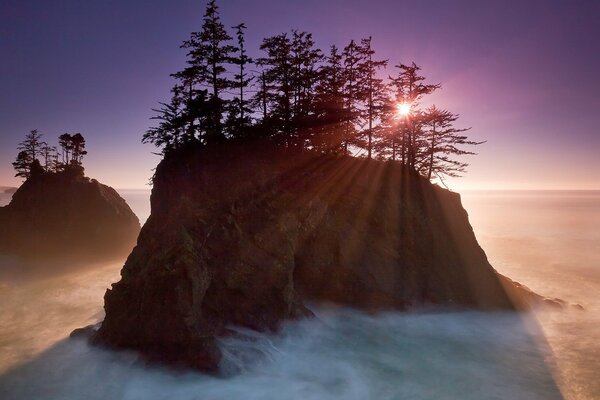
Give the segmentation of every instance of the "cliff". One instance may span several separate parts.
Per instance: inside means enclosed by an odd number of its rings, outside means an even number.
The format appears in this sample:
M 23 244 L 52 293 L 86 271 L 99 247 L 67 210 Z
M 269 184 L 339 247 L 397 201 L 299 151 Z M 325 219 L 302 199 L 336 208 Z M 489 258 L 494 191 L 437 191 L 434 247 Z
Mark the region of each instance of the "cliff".
M 13 195 L 11 202 L 6 207 L 0 207 L 0 254 L 11 255 L 31 260 L 78 260 L 96 260 L 126 255 L 133 247 L 140 229 L 139 221 L 127 204 L 115 190 L 94 180 L 84 177 L 82 171 L 68 171 L 57 173 L 44 173 L 30 177 Z
M 105 295 L 106 318 L 91 340 L 110 347 L 136 349 L 151 359 L 213 372 L 218 369 L 220 354 L 215 338 L 227 334 L 227 326 L 236 325 L 258 330 L 276 330 L 282 321 L 312 315 L 304 304 L 323 302 L 345 305 L 373 311 L 424 305 L 445 305 L 483 309 L 514 309 L 518 304 L 507 295 L 502 283 L 513 285 L 495 272 L 477 242 L 458 194 L 441 188 L 391 162 L 290 152 L 266 145 L 230 144 L 220 147 L 188 149 L 168 155 L 157 167 L 151 199 L 152 213 L 122 271 L 122 277 Z M 522 289 L 511 286 L 511 294 L 519 296 Z

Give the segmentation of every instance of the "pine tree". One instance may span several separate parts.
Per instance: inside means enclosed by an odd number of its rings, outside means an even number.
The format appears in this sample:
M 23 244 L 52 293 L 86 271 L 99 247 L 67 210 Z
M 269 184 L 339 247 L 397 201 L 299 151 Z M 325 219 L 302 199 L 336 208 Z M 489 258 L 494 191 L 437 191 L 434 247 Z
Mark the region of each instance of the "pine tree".
M 345 124 L 349 120 L 349 116 L 345 106 L 344 95 L 344 86 L 345 82 L 344 69 L 342 63 L 342 56 L 336 46 L 331 46 L 329 55 L 326 59 L 326 63 L 321 68 L 319 72 L 320 76 L 316 89 L 316 93 L 314 101 L 315 124 L 314 131 L 311 140 L 312 147 L 323 152 L 332 152 L 336 153 L 342 151 L 342 146 L 344 139 Z
M 251 104 L 246 92 L 252 80 L 247 71 L 248 67 L 253 61 L 247 54 L 245 47 L 245 41 L 244 32 L 247 27 L 243 23 L 233 27 L 236 31 L 237 45 L 237 56 L 231 58 L 231 62 L 239 68 L 232 83 L 232 87 L 238 91 L 237 96 L 229 103 L 228 128 L 232 136 L 240 136 L 247 128 L 251 122 L 250 116 L 252 111 Z
M 181 93 L 187 93 L 187 105 L 195 105 L 202 104 L 203 108 L 202 112 L 208 115 L 203 125 L 198 129 L 204 143 L 215 143 L 223 141 L 225 137 L 222 124 L 223 113 L 227 102 L 221 96 L 222 92 L 232 87 L 232 82 L 224 76 L 226 72 L 226 65 L 231 61 L 231 53 L 236 50 L 234 46 L 227 44 L 231 39 L 220 19 L 218 8 L 215 0 L 209 0 L 203 19 L 202 31 L 191 33 L 190 38 L 180 46 L 188 51 L 187 68 L 173 75 L 180 83 L 180 87 L 184 89 Z M 190 117 L 196 115 L 197 111 L 189 110 L 185 113 Z M 207 98 L 200 101 L 206 94 L 205 90 L 209 91 Z M 193 125 L 193 120 L 187 122 Z M 183 99 L 178 100 L 184 104 Z
M 402 64 L 395 66 L 400 70 L 396 78 L 390 78 L 393 86 L 396 92 L 396 101 L 400 104 L 406 104 L 413 110 L 408 115 L 404 116 L 404 121 L 399 125 L 400 131 L 401 155 L 402 163 L 410 168 L 414 170 L 416 166 L 418 146 L 420 140 L 419 133 L 421 132 L 419 128 L 421 123 L 419 119 L 420 115 L 418 111 L 419 100 L 425 95 L 431 93 L 441 86 L 438 84 L 424 84 L 425 77 L 419 75 L 420 68 L 414 62 L 410 65 L 406 65 Z
M 293 104 L 292 108 L 293 120 L 292 124 L 294 132 L 295 144 L 299 149 L 305 148 L 309 140 L 312 130 L 314 108 L 315 102 L 315 92 L 320 76 L 320 64 L 324 58 L 321 50 L 315 47 L 315 43 L 311 34 L 307 32 L 294 30 L 292 34 L 291 50 L 292 56 L 292 76 L 291 83 L 293 94 Z
M 60 156 L 58 150 L 56 146 L 52 146 L 51 149 L 50 160 L 49 171 L 52 172 L 56 173 L 62 170 L 63 170 L 64 166 L 61 162 L 59 158 Z
M 52 151 L 52 147 L 47 144 L 49 143 L 44 142 L 42 143 L 41 152 L 41 156 L 44 162 L 43 166 L 45 170 L 45 171 L 49 172 L 52 170 L 51 165 Z
M 453 126 L 454 122 L 458 119 L 458 115 L 445 110 L 441 110 L 434 106 L 430 106 L 423 114 L 424 137 L 426 138 L 426 144 L 422 150 L 422 157 L 418 166 L 419 172 L 431 180 L 434 174 L 442 181 L 444 176 L 457 177 L 464 173 L 468 163 L 457 160 L 452 158 L 453 156 L 474 155 L 474 152 L 464 150 L 458 146 L 481 145 L 483 142 L 470 141 L 463 133 L 469 129 L 460 129 Z
M 349 154 L 349 146 L 354 145 L 360 145 L 357 127 L 362 124 L 362 114 L 360 108 L 360 104 L 364 101 L 365 95 L 363 88 L 364 86 L 360 72 L 361 56 L 359 47 L 353 39 L 343 50 L 344 82 L 344 91 L 345 111 L 348 117 L 345 124 L 343 148 L 345 153 Z
M 174 93 L 170 103 L 160 103 L 162 108 L 152 110 L 158 114 L 150 118 L 159 121 L 158 125 L 147 130 L 143 136 L 142 143 L 151 143 L 162 149 L 163 154 L 168 152 L 178 147 L 183 144 L 195 140 L 195 134 L 194 119 L 186 115 L 186 110 L 191 112 L 194 108 L 189 106 L 182 110 L 181 99 L 178 93 Z
M 67 133 L 65 133 L 59 136 L 59 145 L 61 149 L 62 159 L 62 164 L 67 166 L 70 162 L 70 156 L 72 149 L 71 135 Z
M 32 130 L 26 135 L 24 140 L 20 143 L 17 148 L 20 151 L 26 151 L 32 163 L 38 156 L 41 155 L 41 151 L 44 143 L 41 139 L 42 139 L 43 135 L 38 132 L 38 130 Z
M 16 160 L 12 163 L 13 167 L 16 171 L 15 177 L 21 177 L 27 179 L 29 179 L 32 160 L 29 152 L 23 150 L 18 153 Z
M 375 53 L 371 45 L 372 38 L 369 37 L 361 40 L 359 51 L 361 62 L 359 65 L 359 73 L 362 77 L 361 80 L 364 85 L 365 109 L 365 117 L 367 124 L 366 131 L 367 141 L 366 145 L 367 149 L 367 157 L 371 160 L 373 150 L 374 124 L 376 120 L 380 120 L 388 103 L 388 90 L 387 86 L 382 79 L 376 77 L 377 71 L 386 67 L 388 60 L 374 60 L 373 57 Z
M 282 144 L 291 147 L 293 130 L 292 123 L 292 104 L 293 100 L 292 81 L 292 66 L 291 41 L 286 32 L 278 35 L 270 37 L 264 39 L 260 49 L 266 52 L 266 56 L 258 59 L 256 64 L 263 68 L 264 89 L 259 94 L 266 103 L 269 110 L 267 118 L 263 118 L 263 125 L 269 128 Z
M 70 164 L 76 166 L 81 166 L 83 157 L 87 154 L 85 147 L 86 142 L 84 137 L 79 132 L 71 136 L 71 146 L 72 150 L 71 152 L 72 156 L 71 159 Z

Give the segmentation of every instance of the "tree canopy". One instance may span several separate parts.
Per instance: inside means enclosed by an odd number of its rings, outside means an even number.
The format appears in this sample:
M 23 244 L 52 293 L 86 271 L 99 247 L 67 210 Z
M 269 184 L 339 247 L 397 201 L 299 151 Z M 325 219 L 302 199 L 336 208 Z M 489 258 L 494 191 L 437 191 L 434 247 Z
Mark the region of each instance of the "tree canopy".
M 144 134 L 142 142 L 155 144 L 165 153 L 192 143 L 206 146 L 241 137 L 261 136 L 287 148 L 392 160 L 432 180 L 463 175 L 468 164 L 458 157 L 475 154 L 463 148 L 483 143 L 467 139 L 464 128 L 454 127 L 459 116 L 431 104 L 427 109 L 420 106 L 426 96 L 441 88 L 440 84 L 427 83 L 418 65 L 413 62 L 396 64 L 396 75 L 383 79 L 389 61 L 377 58 L 371 37 L 350 41 L 341 50 L 332 45 L 326 55 L 317 46 L 311 33 L 295 29 L 265 38 L 260 46 L 261 56 L 253 60 L 248 56 L 244 37 L 246 25 L 242 23 L 232 27 L 232 36 L 221 21 L 216 0 L 208 0 L 200 31 L 192 33 L 180 47 L 187 51 L 186 68 L 172 75 L 176 82 L 171 91 L 171 101 L 160 104 L 153 119 L 159 122 Z
M 72 134 L 64 133 L 58 137 L 58 141 L 60 152 L 56 146 L 51 146 L 46 142 L 42 140 L 43 135 L 36 130 L 32 130 L 26 135 L 24 140 L 17 145 L 18 154 L 15 161 L 12 164 L 16 172 L 15 176 L 27 179 L 32 176 L 47 173 L 56 173 L 64 171 L 83 173 L 82 161 L 87 152 L 85 149 L 85 139 L 81 133 Z

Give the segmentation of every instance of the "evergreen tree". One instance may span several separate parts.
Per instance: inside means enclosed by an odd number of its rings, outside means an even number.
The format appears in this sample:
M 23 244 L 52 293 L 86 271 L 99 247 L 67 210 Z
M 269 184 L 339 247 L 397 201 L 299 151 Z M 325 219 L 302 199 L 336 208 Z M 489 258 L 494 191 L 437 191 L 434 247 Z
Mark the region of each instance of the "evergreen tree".
M 293 100 L 292 79 L 292 66 L 291 41 L 286 32 L 278 35 L 270 37 L 264 39 L 260 49 L 266 52 L 265 56 L 258 59 L 256 64 L 263 68 L 264 89 L 259 94 L 267 104 L 269 111 L 267 118 L 263 118 L 263 125 L 274 132 L 273 133 L 280 142 L 289 147 L 292 142 L 292 104 Z
M 72 150 L 71 152 L 72 156 L 70 162 L 71 165 L 80 166 L 82 165 L 82 161 L 83 157 L 87 154 L 85 147 L 86 142 L 84 137 L 79 132 L 71 136 L 71 146 Z
M 359 72 L 362 77 L 361 80 L 364 85 L 365 109 L 365 117 L 367 124 L 366 131 L 367 141 L 366 145 L 367 149 L 367 157 L 371 160 L 373 149 L 374 125 L 376 120 L 380 120 L 388 103 L 388 90 L 387 86 L 382 79 L 375 77 L 378 70 L 386 67 L 388 60 L 374 60 L 373 57 L 375 53 L 371 45 L 372 38 L 369 37 L 361 40 L 361 45 L 359 48 L 360 57 L 362 61 L 359 65 Z
M 70 156 L 72 149 L 71 135 L 67 133 L 65 133 L 59 136 L 59 145 L 61 149 L 62 159 L 62 164 L 64 165 L 68 165 L 70 161 Z
M 419 101 L 424 95 L 432 93 L 441 86 L 438 84 L 424 84 L 425 77 L 419 75 L 420 68 L 414 62 L 410 65 L 406 65 L 402 64 L 395 66 L 400 70 L 396 78 L 390 78 L 393 86 L 396 92 L 396 101 L 400 104 L 406 105 L 412 109 L 411 113 L 405 114 L 403 123 L 399 125 L 400 131 L 401 155 L 402 163 L 406 165 L 412 169 L 416 168 L 417 155 L 420 138 L 420 127 L 421 123 L 418 108 Z
M 326 62 L 320 70 L 320 78 L 316 87 L 316 94 L 314 102 L 314 114 L 315 121 L 314 133 L 311 138 L 311 144 L 313 148 L 325 152 L 341 152 L 344 139 L 345 124 L 349 120 L 349 116 L 345 106 L 344 93 L 344 86 L 345 82 L 344 69 L 342 63 L 342 56 L 336 46 L 331 46 L 329 55 L 326 59 Z
M 320 64 L 324 58 L 321 50 L 315 47 L 315 43 L 311 34 L 307 32 L 294 30 L 292 33 L 292 77 L 291 82 L 293 94 L 293 105 L 292 107 L 295 144 L 299 149 L 305 148 L 313 131 L 312 127 L 314 120 L 313 116 L 315 103 L 316 89 L 320 76 Z
M 174 93 L 170 103 L 160 103 L 162 108 L 152 110 L 158 114 L 150 118 L 159 121 L 158 125 L 147 130 L 142 139 L 142 143 L 151 143 L 162 149 L 162 153 L 166 153 L 184 143 L 189 142 L 195 139 L 195 132 L 194 119 L 190 117 L 186 114 L 186 110 L 190 111 L 194 108 L 188 107 L 182 110 L 181 99 L 178 93 Z
M 247 66 L 252 63 L 252 59 L 246 55 L 244 31 L 247 27 L 243 23 L 233 27 L 236 31 L 237 45 L 237 56 L 231 58 L 231 63 L 237 65 L 239 69 L 235 75 L 231 86 L 239 92 L 229 104 L 228 127 L 233 136 L 240 136 L 252 122 L 250 117 L 252 110 L 246 91 L 252 80 L 248 75 Z
M 217 5 L 215 0 L 209 0 L 203 19 L 202 31 L 191 33 L 190 38 L 180 46 L 188 51 L 187 68 L 172 75 L 179 81 L 178 90 L 173 90 L 181 95 L 187 95 L 187 101 L 180 97 L 178 101 L 189 106 L 195 106 L 202 105 L 202 110 L 187 110 L 185 114 L 190 119 L 188 123 L 193 127 L 195 117 L 199 111 L 207 116 L 202 126 L 198 127 L 199 135 L 204 143 L 215 143 L 223 141 L 225 137 L 222 124 L 222 118 L 226 102 L 221 96 L 224 91 L 232 86 L 232 82 L 224 76 L 226 71 L 225 65 L 231 61 L 231 53 L 235 51 L 235 47 L 227 43 L 232 39 L 221 22 Z
M 58 150 L 56 146 L 52 146 L 51 149 L 49 171 L 52 172 L 56 173 L 62 170 L 64 167 L 59 158 L 59 154 Z
M 44 142 L 42 143 L 41 152 L 41 156 L 44 162 L 43 166 L 45 170 L 45 171 L 49 172 L 53 169 L 51 167 L 52 151 L 52 147 L 47 144 L 49 143 Z
M 68 133 L 65 133 L 59 136 L 59 145 L 61 148 L 62 160 L 62 164 L 64 167 L 71 166 L 77 166 L 81 167 L 83 156 L 87 154 L 85 147 L 85 138 L 79 133 L 72 135 Z
M 27 179 L 29 179 L 32 160 L 29 152 L 23 150 L 18 153 L 16 160 L 12 163 L 13 167 L 16 171 L 15 177 L 21 177 Z
M 326 58 L 317 47 L 310 33 L 296 30 L 265 38 L 260 47 L 264 55 L 255 61 L 260 70 L 251 79 L 248 66 L 253 62 L 247 54 L 245 44 L 245 24 L 234 25 L 237 47 L 228 44 L 231 39 L 221 22 L 215 0 L 208 1 L 201 32 L 193 32 L 181 47 L 187 50 L 187 67 L 172 75 L 176 80 L 170 103 L 162 103 L 154 119 L 160 122 L 145 133 L 142 140 L 162 147 L 163 153 L 193 142 L 208 144 L 220 142 L 230 137 L 261 134 L 284 146 L 330 153 L 343 152 L 347 154 L 358 149 L 365 149 L 367 158 L 400 160 L 407 167 L 428 177 L 456 176 L 463 172 L 467 164 L 452 157 L 474 153 L 461 149 L 462 145 L 478 145 L 462 134 L 465 130 L 452 127 L 457 116 L 434 107 L 424 111 L 419 108 L 421 98 L 439 88 L 438 84 L 426 84 L 416 63 L 396 65 L 399 71 L 396 77 L 389 77 L 389 83 L 378 77 L 378 72 L 387 67 L 387 60 L 377 60 L 370 37 L 361 40 L 359 45 L 353 40 L 340 52 L 334 45 Z M 82 154 L 70 135 L 61 135 L 63 161 L 80 162 Z M 252 98 L 248 95 L 250 83 L 255 79 L 257 92 Z M 226 78 L 228 64 L 234 65 L 233 79 Z M 252 112 L 262 117 L 252 125 Z M 234 97 L 226 101 L 222 96 L 226 94 Z M 223 121 L 223 111 L 227 111 L 227 118 Z M 390 94 L 393 87 L 394 99 Z
M 359 47 L 353 39 L 343 50 L 344 82 L 344 91 L 345 111 L 348 117 L 345 124 L 343 148 L 345 153 L 349 154 L 349 146 L 354 145 L 360 145 L 357 128 L 362 122 L 362 115 L 360 105 L 364 100 L 365 97 L 363 81 L 360 72 L 361 56 Z
M 32 130 L 26 135 L 24 140 L 20 143 L 17 148 L 20 151 L 26 151 L 32 163 L 41 153 L 44 142 L 40 139 L 44 136 L 37 131 L 39 130 Z
M 452 158 L 453 156 L 474 155 L 474 152 L 464 150 L 458 146 L 481 145 L 483 142 L 470 141 L 463 133 L 469 129 L 460 129 L 453 126 L 454 122 L 458 119 L 458 115 L 445 110 L 441 110 L 434 106 L 430 106 L 423 114 L 424 137 L 426 138 L 426 145 L 423 146 L 422 157 L 419 164 L 419 172 L 431 180 L 434 174 L 442 181 L 444 176 L 457 177 L 464 173 L 468 163 L 457 160 Z

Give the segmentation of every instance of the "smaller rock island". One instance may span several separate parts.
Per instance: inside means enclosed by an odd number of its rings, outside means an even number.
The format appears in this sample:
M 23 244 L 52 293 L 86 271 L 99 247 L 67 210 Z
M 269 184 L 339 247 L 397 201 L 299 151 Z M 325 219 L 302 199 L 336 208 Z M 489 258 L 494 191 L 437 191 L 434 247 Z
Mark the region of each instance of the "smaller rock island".
M 61 148 L 64 144 L 64 162 L 58 162 L 59 154 L 43 156 L 42 150 L 46 144 L 41 142 L 37 131 L 32 131 L 20 145 L 21 151 L 14 165 L 18 176 L 25 177 L 25 182 L 14 192 L 11 202 L 6 206 L 0 208 L 0 254 L 33 261 L 51 260 L 56 261 L 97 261 L 120 257 L 130 252 L 134 245 L 140 229 L 139 220 L 122 197 L 112 188 L 85 176 L 81 161 L 85 142 L 80 134 L 61 136 Z M 44 166 L 38 159 L 45 159 Z

